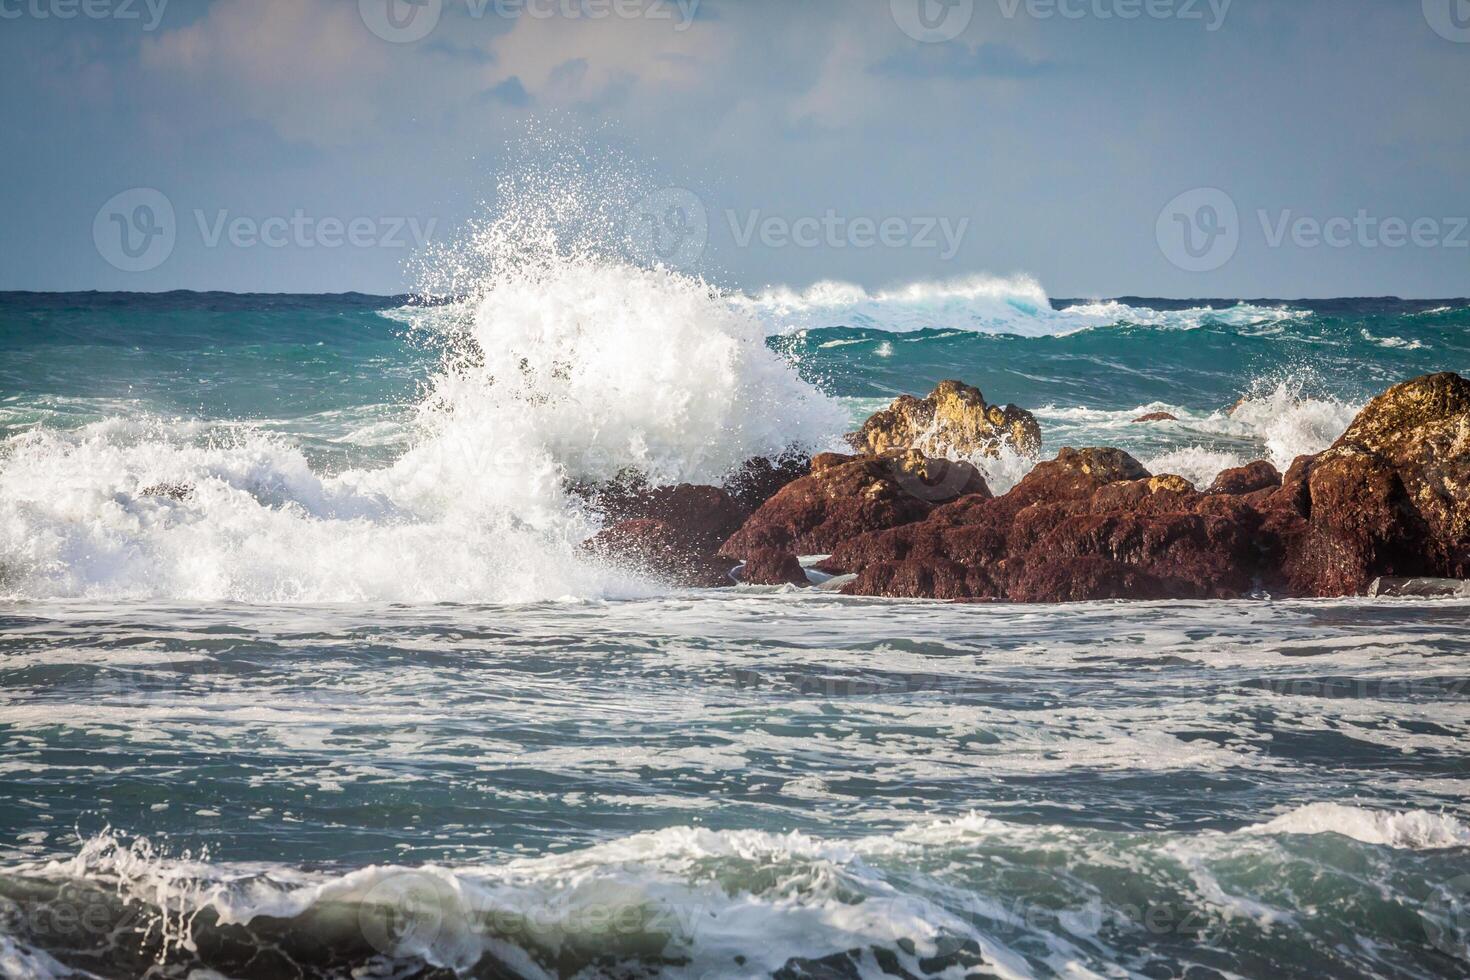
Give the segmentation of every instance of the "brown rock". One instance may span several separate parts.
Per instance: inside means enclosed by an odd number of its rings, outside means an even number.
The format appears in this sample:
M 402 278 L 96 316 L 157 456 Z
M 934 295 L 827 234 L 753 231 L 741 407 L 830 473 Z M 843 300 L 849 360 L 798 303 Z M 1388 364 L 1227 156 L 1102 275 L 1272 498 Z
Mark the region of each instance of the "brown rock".
M 1129 454 L 1109 449 L 1068 450 L 1037 468 L 1004 498 L 971 497 L 937 508 L 923 521 L 842 542 L 821 566 L 822 571 L 859 573 L 844 591 L 854 594 L 1056 602 L 1122 598 L 1211 598 L 1241 595 L 1253 588 L 1264 554 L 1256 539 L 1261 522 L 1260 513 L 1234 498 L 1201 494 L 1183 478 L 1170 474 L 1152 477 Z
M 1014 406 L 988 405 L 979 390 L 962 382 L 950 380 L 941 382 L 924 400 L 906 395 L 897 398 L 888 409 L 874 414 L 850 440 L 856 448 L 874 454 L 900 450 L 916 449 L 934 457 L 983 455 L 995 457 L 1006 445 L 1025 455 L 1035 456 L 1039 452 L 1041 440 L 1040 428 L 1032 414 Z
M 1038 500 L 1051 501 L 1091 496 L 1097 489 L 1114 482 L 1147 479 L 1151 476 L 1137 460 L 1122 450 L 1111 448 L 1088 448 L 1082 449 L 1062 448 L 1056 459 L 1038 464 L 1006 497 L 1022 507 Z
M 1074 558 L 1068 559 L 1042 559 L 1025 566 L 1017 576 L 1009 597 L 1013 602 L 1060 603 L 1114 599 L 1159 599 L 1167 597 L 1158 583 L 1142 572 L 1123 563 L 1097 557 Z
M 1239 596 L 1261 588 L 1275 594 L 1322 596 L 1360 594 L 1379 578 L 1463 579 L 1470 568 L 1470 381 L 1444 373 L 1400 384 L 1372 402 L 1331 450 L 1297 459 L 1283 476 L 1263 460 L 1221 474 L 1205 494 L 1171 473 L 1152 478 L 1134 458 L 1116 449 L 1064 449 L 999 499 L 976 493 L 933 508 L 921 519 L 839 540 L 821 570 L 858 574 L 844 591 L 864 595 L 1052 602 L 1125 598 L 1217 598 Z
M 688 484 L 660 487 L 623 483 L 602 485 L 586 495 L 592 507 L 601 513 L 609 525 L 635 520 L 654 520 L 676 529 L 691 549 L 713 554 L 724 540 L 741 526 L 747 513 L 731 495 L 721 488 Z
M 783 487 L 810 472 L 810 465 L 805 456 L 790 455 L 774 460 L 759 456 L 747 461 L 733 474 L 724 481 L 724 489 L 746 515 L 752 513 Z
M 1428 525 L 1427 545 L 1435 552 L 1424 573 L 1462 577 L 1470 572 L 1470 380 L 1448 372 L 1418 378 L 1395 386 L 1368 404 L 1333 448 L 1360 447 L 1379 456 L 1397 472 L 1414 507 Z
M 810 475 L 785 486 L 726 541 L 719 554 L 742 560 L 765 548 L 802 554 L 829 553 L 838 543 L 867 532 L 899 526 L 922 519 L 938 504 L 971 494 L 990 495 L 980 473 L 968 463 L 927 459 L 917 452 L 857 457 L 846 461 L 819 457 Z
M 1146 414 L 1132 420 L 1135 423 L 1149 423 L 1167 421 L 1179 421 L 1177 417 L 1170 413 L 1161 411 Z
M 1228 469 L 1219 473 L 1207 492 L 1220 494 L 1243 495 L 1269 489 L 1275 489 L 1282 486 L 1282 474 L 1270 463 L 1261 459 L 1241 467 Z
M 809 468 L 809 473 L 818 473 L 857 460 L 860 456 L 831 452 L 824 452 L 812 457 Z
M 762 549 L 750 554 L 740 572 L 740 579 L 743 583 L 753 585 L 776 585 L 791 584 L 805 586 L 811 584 L 795 553 L 770 549 Z
M 917 599 L 922 598 L 953 600 L 984 598 L 986 589 L 983 578 L 958 563 L 941 559 L 923 561 L 880 562 L 864 569 L 857 579 L 843 588 L 843 594 Z
M 593 554 L 679 586 L 707 588 L 730 586 L 735 584 L 729 573 L 737 563 L 710 554 L 693 543 L 684 530 L 661 520 L 641 518 L 622 521 L 604 530 L 583 545 Z
M 1296 535 L 1287 553 L 1286 572 L 1292 590 L 1300 595 L 1328 596 L 1362 594 L 1373 580 L 1381 575 L 1406 576 L 1422 573 L 1427 561 L 1425 547 L 1428 530 L 1394 468 L 1379 455 L 1353 447 L 1341 447 L 1322 454 L 1312 468 L 1308 483 L 1311 513 L 1305 531 Z

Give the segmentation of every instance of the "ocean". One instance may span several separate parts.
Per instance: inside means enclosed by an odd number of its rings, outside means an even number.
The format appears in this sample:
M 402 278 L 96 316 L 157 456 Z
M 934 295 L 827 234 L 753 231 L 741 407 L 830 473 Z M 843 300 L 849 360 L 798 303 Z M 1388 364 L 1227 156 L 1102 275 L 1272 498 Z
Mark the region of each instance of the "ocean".
M 841 433 L 900 393 L 922 394 L 951 376 L 1036 412 L 1049 458 L 1062 446 L 1112 445 L 1197 483 L 1256 457 L 1284 466 L 1333 442 L 1368 398 L 1395 382 L 1436 370 L 1470 371 L 1470 301 L 1055 299 L 1030 280 L 978 278 L 871 292 L 845 283 L 734 294 L 683 275 L 579 256 L 496 271 L 470 301 L 439 303 L 359 295 L 2 294 L 0 306 L 0 975 L 110 977 L 1424 977 L 1470 972 L 1470 602 L 1385 599 L 1010 606 L 863 600 L 790 587 L 676 591 L 591 559 L 578 546 L 598 525 L 563 485 L 639 472 L 658 482 L 714 482 L 751 455 L 840 447 Z M 1013 457 L 977 461 L 999 493 L 1032 463 Z

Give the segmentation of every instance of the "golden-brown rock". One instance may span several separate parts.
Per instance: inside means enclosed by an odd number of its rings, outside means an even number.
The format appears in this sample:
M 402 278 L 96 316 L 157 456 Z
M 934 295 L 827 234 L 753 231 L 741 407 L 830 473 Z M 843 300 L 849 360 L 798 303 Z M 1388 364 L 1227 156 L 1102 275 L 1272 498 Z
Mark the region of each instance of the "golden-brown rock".
M 902 395 L 887 409 L 874 414 L 850 440 L 859 449 L 875 455 L 897 450 L 916 449 L 933 457 L 998 456 L 1004 447 L 1032 457 L 1039 452 L 1041 441 L 1040 427 L 1032 414 L 1015 406 L 988 405 L 978 389 L 958 381 L 941 381 L 932 393 L 923 399 Z
M 1413 505 L 1427 523 L 1447 575 L 1460 576 L 1470 571 L 1470 381 L 1456 374 L 1448 372 L 1413 379 L 1389 389 L 1367 405 L 1332 449 L 1359 447 L 1382 457 L 1397 473 Z

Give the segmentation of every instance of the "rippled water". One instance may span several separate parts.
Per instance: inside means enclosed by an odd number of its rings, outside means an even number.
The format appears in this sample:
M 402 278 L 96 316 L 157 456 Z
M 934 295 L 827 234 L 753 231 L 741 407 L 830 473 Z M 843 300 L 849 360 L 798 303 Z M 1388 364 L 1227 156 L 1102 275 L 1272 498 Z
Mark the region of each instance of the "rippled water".
M 667 363 L 619 362 L 631 320 L 599 335 L 595 313 L 628 310 L 599 268 L 528 313 L 515 306 L 474 322 L 483 331 L 512 322 L 508 345 L 561 400 L 504 402 L 423 335 L 424 321 L 454 313 L 365 297 L 3 297 L 0 310 L 0 976 L 386 977 L 1463 976 L 1470 967 L 1470 602 L 1385 600 L 1005 606 L 888 602 L 785 589 L 674 591 L 621 570 L 585 567 L 574 546 L 596 521 L 565 506 L 558 480 L 622 458 L 705 474 L 761 443 L 863 413 L 949 375 L 1036 410 L 1049 444 L 1122 444 L 1153 468 L 1205 481 L 1224 465 L 1320 450 L 1385 383 L 1428 370 L 1468 368 L 1463 306 L 1360 301 L 1307 304 L 1044 303 L 1021 286 L 730 299 L 646 277 L 635 285 L 675 311 L 646 336 L 670 338 Z M 766 407 L 778 393 L 807 398 L 789 371 L 822 388 L 806 407 Z M 1030 464 L 985 461 L 998 490 Z M 183 500 L 144 492 L 159 481 L 195 487 Z M 1156 426 L 1131 421 L 1148 408 L 1179 416 Z
M 358 921 L 388 893 L 437 963 L 484 964 L 513 914 L 548 917 L 553 938 L 523 943 L 551 971 L 570 945 L 593 968 L 605 915 L 628 908 L 671 916 L 612 930 L 628 956 L 647 963 L 651 937 L 673 930 L 655 958 L 676 974 L 736 976 L 853 951 L 868 973 L 887 955 L 1018 974 L 1198 965 L 1254 976 L 1455 974 L 1454 917 L 1437 949 L 1435 891 L 1470 873 L 1466 740 L 1470 716 L 1470 604 L 1397 602 L 1096 604 L 1071 608 L 934 606 L 770 592 L 609 603 L 352 608 L 30 605 L 4 618 L 4 823 L 13 828 L 0 893 L 22 900 L 30 881 L 76 876 L 175 915 L 207 908 L 203 933 L 311 930 L 313 909 L 345 903 Z M 84 932 L 29 938 L 111 976 L 84 951 L 111 948 L 105 936 Z M 252 976 L 247 957 L 174 951 L 170 959 Z M 327 970 L 377 955 L 360 937 Z M 391 869 L 424 867 L 443 895 Z M 154 852 L 127 851 L 135 833 L 152 836 Z M 606 975 L 634 975 L 632 966 L 603 964 Z

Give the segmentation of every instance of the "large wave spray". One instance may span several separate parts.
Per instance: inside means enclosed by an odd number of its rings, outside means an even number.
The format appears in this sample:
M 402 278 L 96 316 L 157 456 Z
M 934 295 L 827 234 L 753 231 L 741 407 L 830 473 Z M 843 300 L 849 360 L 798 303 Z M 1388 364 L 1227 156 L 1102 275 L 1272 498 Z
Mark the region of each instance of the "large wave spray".
M 590 171 L 575 152 L 561 150 L 547 167 L 523 168 L 502 182 L 496 211 L 456 245 L 428 258 L 426 285 L 453 287 L 451 301 L 412 310 L 410 316 L 445 354 L 414 413 L 413 446 L 390 466 L 329 475 L 313 471 L 299 447 L 250 427 L 118 418 L 69 432 L 37 431 L 13 440 L 0 467 L 0 594 L 27 597 L 76 596 L 258 601 L 517 601 L 638 594 L 650 588 L 620 571 L 591 565 L 578 546 L 597 525 L 564 494 L 565 483 L 636 472 L 656 483 L 719 480 L 750 457 L 823 444 L 843 428 L 847 415 L 766 346 L 764 330 L 701 281 L 664 268 L 638 267 L 621 254 L 621 219 L 629 180 Z

